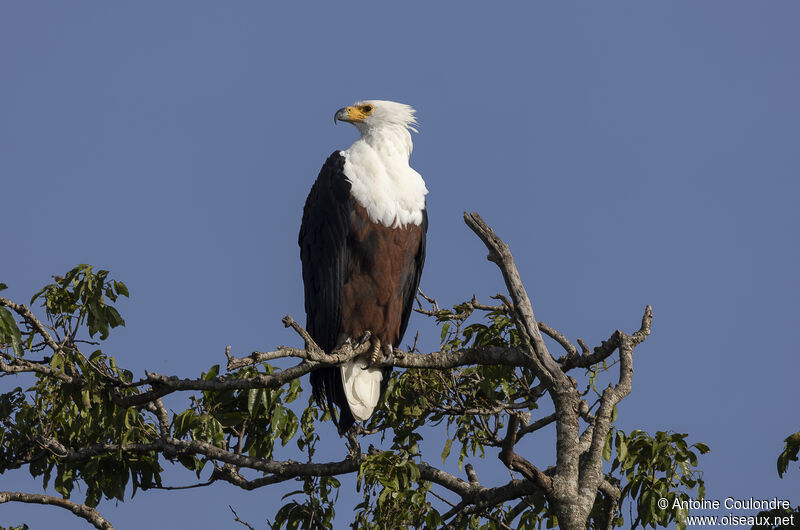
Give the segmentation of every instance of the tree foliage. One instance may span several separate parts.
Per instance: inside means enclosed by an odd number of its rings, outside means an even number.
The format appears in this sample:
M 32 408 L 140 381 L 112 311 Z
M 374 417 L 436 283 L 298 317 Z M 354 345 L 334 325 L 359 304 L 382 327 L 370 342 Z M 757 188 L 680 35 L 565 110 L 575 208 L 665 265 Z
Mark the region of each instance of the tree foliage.
M 790 462 L 798 462 L 798 453 L 800 453 L 800 432 L 797 432 L 787 437 L 784 441 L 784 449 L 780 454 L 777 461 L 777 468 L 779 476 L 782 478 L 784 474 L 787 470 Z
M 756 515 L 762 520 L 769 521 L 770 524 L 757 524 L 752 527 L 752 530 L 770 530 L 784 528 L 786 527 L 780 523 L 787 518 L 794 520 L 796 524 L 800 524 L 800 505 L 793 508 L 777 508 L 770 510 L 761 511 Z M 788 436 L 784 441 L 784 449 L 779 455 L 777 461 L 777 469 L 780 479 L 787 472 L 790 462 L 794 462 L 798 461 L 798 454 L 800 451 L 800 432 L 796 432 Z
M 360 355 L 368 345 L 347 343 L 335 352 L 322 352 L 289 316 L 284 321 L 305 339 L 305 349 L 286 348 L 237 358 L 228 353 L 225 370 L 216 364 L 193 380 L 146 372 L 138 379 L 100 346 L 114 328 L 125 324 L 114 303 L 129 294 L 125 284 L 87 265 L 79 265 L 40 290 L 30 300 L 44 316 L 41 321 L 28 306 L 0 297 L 0 375 L 19 384 L 0 393 L 0 472 L 24 466 L 58 494 L 68 508 L 98 528 L 112 528 L 96 509 L 104 499 L 132 499 L 138 490 L 166 487 L 163 466 L 178 465 L 195 472 L 199 486 L 224 481 L 249 490 L 295 480 L 300 486 L 283 496 L 283 504 L 270 518 L 270 528 L 331 528 L 341 484 L 337 476 L 354 474 L 362 499 L 351 519 L 352 528 L 479 528 L 483 529 L 577 527 L 569 511 L 580 510 L 586 528 L 685 526 L 686 512 L 656 507 L 657 498 L 702 498 L 705 493 L 697 458 L 709 449 L 702 443 L 689 444 L 686 433 L 633 431 L 626 433 L 614 427 L 618 403 L 630 390 L 633 348 L 648 336 L 652 312 L 648 307 L 639 330 L 630 335 L 618 331 L 593 350 L 579 340 L 580 352 L 567 338 L 534 317 L 507 248 L 485 225 L 471 226 L 486 244 L 505 277 L 511 299 L 498 295 L 499 305 L 483 305 L 475 299 L 444 310 L 431 298 L 420 311 L 432 317 L 440 329 L 441 350 L 428 354 L 398 351 L 381 365 L 395 366 L 383 401 L 366 424 L 349 433 L 342 461 L 318 462 L 319 423 L 331 420 L 329 414 L 301 396 L 306 373 Z M 497 458 L 508 469 L 509 479 L 493 486 L 478 476 L 470 463 L 482 458 Z M 537 463 L 524 441 L 535 435 L 556 439 L 556 462 Z M 541 339 L 540 330 L 565 351 L 559 358 L 551 355 Z M 6 493 L 5 501 L 36 502 L 45 495 Z M 80 484 L 85 494 L 78 505 L 69 501 Z M 614 367 L 620 368 L 617 381 L 602 387 Z M 553 433 L 564 429 L 575 434 L 568 440 Z M 571 369 L 581 372 L 582 383 L 567 374 Z M 423 432 L 433 429 L 438 435 L 423 441 Z M 362 450 L 361 440 L 378 444 Z

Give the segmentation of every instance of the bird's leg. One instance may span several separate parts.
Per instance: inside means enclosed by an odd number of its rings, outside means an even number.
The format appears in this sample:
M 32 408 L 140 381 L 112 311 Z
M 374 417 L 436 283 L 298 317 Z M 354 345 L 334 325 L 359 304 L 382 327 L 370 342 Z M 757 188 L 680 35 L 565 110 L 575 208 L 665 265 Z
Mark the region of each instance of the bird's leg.
M 381 349 L 381 343 L 380 339 L 375 335 L 372 339 L 372 348 L 369 359 L 368 366 L 373 365 L 378 360 Z

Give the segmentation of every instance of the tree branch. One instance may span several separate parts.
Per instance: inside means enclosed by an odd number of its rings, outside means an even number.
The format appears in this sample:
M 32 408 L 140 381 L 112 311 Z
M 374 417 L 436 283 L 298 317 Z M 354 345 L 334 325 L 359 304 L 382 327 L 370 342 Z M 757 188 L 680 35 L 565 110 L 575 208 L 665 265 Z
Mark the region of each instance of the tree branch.
M 465 222 L 482 241 L 489 251 L 488 259 L 496 264 L 501 270 L 509 293 L 513 302 L 513 312 L 517 326 L 524 343 L 531 346 L 536 367 L 536 375 L 550 386 L 557 380 L 566 378 L 549 352 L 539 331 L 530 300 L 520 277 L 509 248 L 482 219 L 476 212 L 469 214 L 465 212 L 464 217 Z
M 544 493 L 548 497 L 553 494 L 552 485 L 552 479 L 542 472 L 534 465 L 513 451 L 517 440 L 519 424 L 519 414 L 510 414 L 506 437 L 505 437 L 499 457 L 502 462 L 510 469 L 521 473 L 529 480 L 537 485 Z
M 68 500 L 41 494 L 34 494 L 18 492 L 5 491 L 0 493 L 0 504 L 8 502 L 18 502 L 56 506 L 70 511 L 77 516 L 83 518 L 99 530 L 113 530 L 114 528 L 111 523 L 101 516 L 97 510 L 88 506 L 74 503 Z
M 0 372 L 8 374 L 22 373 L 29 372 L 36 373 L 59 380 L 67 384 L 82 384 L 82 379 L 76 376 L 71 376 L 64 373 L 54 370 L 48 366 L 38 363 L 15 357 L 10 359 L 10 364 L 6 363 L 0 358 Z
M 602 465 L 602 451 L 611 423 L 611 417 L 615 406 L 630 393 L 633 373 L 633 351 L 636 345 L 645 339 L 649 333 L 653 314 L 651 306 L 647 306 L 644 313 L 641 328 L 631 336 L 625 334 L 618 330 L 611 336 L 617 344 L 613 345 L 609 344 L 606 348 L 618 348 L 620 353 L 620 369 L 618 383 L 603 390 L 591 434 L 591 442 L 581 472 L 579 480 L 579 487 L 583 495 L 588 495 L 597 490 L 603 480 Z
M 315 360 L 307 360 L 287 369 L 270 374 L 259 374 L 251 377 L 238 379 L 228 379 L 224 377 L 219 377 L 211 380 L 197 379 L 180 379 L 153 373 L 146 373 L 146 377 L 136 383 L 132 383 L 126 386 L 135 386 L 150 385 L 152 390 L 126 397 L 118 397 L 117 404 L 123 407 L 136 406 L 155 400 L 177 391 L 197 390 L 208 391 L 237 390 L 256 388 L 277 388 L 312 371 L 319 367 L 337 365 L 346 362 L 368 350 L 369 344 L 365 343 L 354 346 L 350 343 L 346 343 L 329 355 L 312 350 L 291 350 L 292 356 L 301 356 L 300 352 L 304 352 L 305 359 L 312 358 Z M 236 358 L 229 356 L 229 364 Z M 312 342 L 312 348 L 316 347 Z
M 55 352 L 59 351 L 60 347 L 53 339 L 45 327 L 30 310 L 28 307 L 22 304 L 18 304 L 10 300 L 0 296 L 0 306 L 5 306 L 10 308 L 22 317 L 25 321 L 27 323 L 40 334 L 50 348 Z

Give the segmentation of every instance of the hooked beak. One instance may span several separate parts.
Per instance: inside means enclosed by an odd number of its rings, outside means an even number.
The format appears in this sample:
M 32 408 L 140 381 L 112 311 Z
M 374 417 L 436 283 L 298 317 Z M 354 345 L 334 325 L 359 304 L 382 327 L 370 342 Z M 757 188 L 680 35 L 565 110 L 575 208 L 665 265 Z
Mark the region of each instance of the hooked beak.
M 338 121 L 343 121 L 354 124 L 358 122 L 361 122 L 366 119 L 368 115 L 363 112 L 358 106 L 349 106 L 348 107 L 342 108 L 337 111 L 334 117 L 334 124 Z
M 347 108 L 339 108 L 341 109 L 337 110 L 334 116 L 334 124 L 335 124 L 339 121 L 349 121 L 349 113 Z

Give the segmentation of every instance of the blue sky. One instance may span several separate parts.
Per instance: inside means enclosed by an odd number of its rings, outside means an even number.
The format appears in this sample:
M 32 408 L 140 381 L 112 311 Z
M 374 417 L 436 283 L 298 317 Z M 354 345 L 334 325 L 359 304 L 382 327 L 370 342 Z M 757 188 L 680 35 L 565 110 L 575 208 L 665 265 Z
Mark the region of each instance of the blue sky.
M 132 370 L 192 376 L 223 360 L 226 344 L 241 354 L 299 342 L 279 321 L 285 313 L 304 320 L 297 235 L 303 201 L 325 157 L 358 137 L 352 126 L 332 124 L 334 110 L 360 99 L 393 99 L 416 106 L 420 124 L 411 163 L 428 181 L 430 228 L 422 289 L 449 305 L 477 295 L 484 301 L 504 287 L 479 240 L 461 222 L 462 211 L 478 211 L 510 245 L 539 317 L 569 336 L 596 346 L 616 329 L 636 330 L 646 304 L 654 305 L 653 334 L 636 353 L 633 392 L 620 406 L 619 428 L 686 432 L 713 448 L 701 461 L 710 498 L 738 497 L 797 498 L 798 469 L 779 481 L 774 466 L 784 437 L 800 428 L 796 416 L 800 286 L 797 277 L 800 180 L 800 39 L 797 3 L 721 1 L 491 4 L 483 3 L 212 3 L 5 2 L 0 7 L 0 189 L 2 248 L 0 280 L 10 286 L 4 295 L 25 301 L 54 275 L 83 262 L 109 269 L 129 286 L 132 296 L 119 305 L 128 327 L 114 331 L 105 349 Z M 151 524 L 156 516 L 163 526 L 234 527 L 227 504 L 257 527 L 277 510 L 280 488 L 243 492 L 224 484 L 182 492 L 140 492 L 132 502 L 100 504 L 101 511 L 121 530 Z M 84 528 L 83 522 L 61 509 L 6 505 L 0 511 L 0 526 L 26 521 L 34 527 Z M 42 488 L 23 471 L 0 476 L 0 488 L 36 492 Z M 438 333 L 431 322 L 414 316 L 407 339 L 418 329 L 425 347 L 435 349 Z M 355 497 L 351 481 L 342 488 L 339 527 L 349 523 Z M 327 458 L 340 458 L 346 449 L 329 427 Z M 426 432 L 430 461 L 437 461 L 443 440 Z M 192 474 L 168 471 L 167 481 L 186 485 Z M 481 465 L 491 477 L 500 464 L 492 457 Z M 4 377 L 2 390 L 21 383 Z M 536 443 L 550 456 L 548 439 Z

